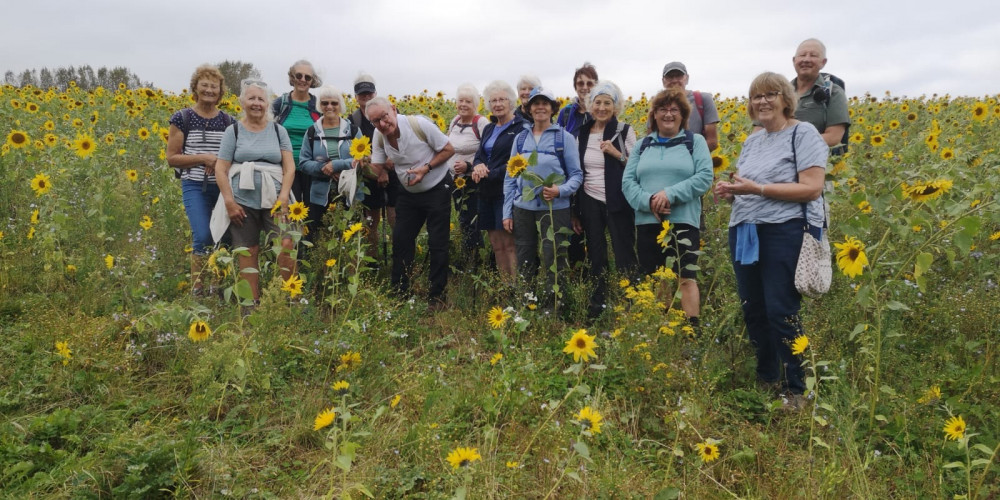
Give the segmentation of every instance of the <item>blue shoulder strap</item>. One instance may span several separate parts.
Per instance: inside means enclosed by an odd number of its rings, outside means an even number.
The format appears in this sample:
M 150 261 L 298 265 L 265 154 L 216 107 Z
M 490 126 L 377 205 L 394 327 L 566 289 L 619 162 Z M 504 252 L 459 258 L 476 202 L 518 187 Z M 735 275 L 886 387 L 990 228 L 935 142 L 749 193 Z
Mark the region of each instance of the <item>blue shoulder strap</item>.
M 568 174 L 566 167 L 564 155 L 565 144 L 564 133 L 563 135 L 564 129 L 560 128 L 557 132 L 554 142 L 554 152 L 536 151 L 540 154 L 547 154 L 557 156 L 564 174 Z M 516 149 L 519 155 L 524 152 L 523 147 L 530 129 L 526 127 L 516 138 Z

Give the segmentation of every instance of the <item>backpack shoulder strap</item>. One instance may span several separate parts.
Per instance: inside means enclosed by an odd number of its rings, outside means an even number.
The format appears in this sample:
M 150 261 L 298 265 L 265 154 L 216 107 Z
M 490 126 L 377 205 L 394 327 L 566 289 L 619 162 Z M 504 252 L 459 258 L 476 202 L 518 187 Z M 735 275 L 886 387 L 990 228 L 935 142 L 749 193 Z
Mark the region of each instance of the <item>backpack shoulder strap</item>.
M 685 136 L 684 143 L 688 150 L 690 155 L 693 157 L 693 139 L 694 133 L 688 130 L 685 130 Z
M 651 136 L 647 136 L 642 139 L 638 153 L 640 156 L 646 149 L 652 145 L 653 139 Z
M 181 114 L 183 129 L 182 131 L 183 135 L 183 141 L 182 145 L 187 143 L 186 141 L 190 127 L 190 115 L 193 111 L 189 108 L 184 108 L 181 110 Z
M 704 123 L 704 100 L 703 96 L 701 92 L 696 90 L 693 93 L 694 100 L 699 114 Z
M 427 138 L 425 133 L 420 125 L 418 117 L 410 115 L 407 115 L 406 118 L 413 131 L 421 141 L 429 145 L 430 145 Z
M 482 117 L 481 115 L 477 114 L 476 114 L 473 119 L 473 125 L 472 123 L 473 132 L 477 140 L 481 140 L 480 132 L 478 128 L 478 122 Z
M 518 134 L 515 141 L 516 145 L 516 150 L 518 154 L 523 153 L 523 149 L 529 130 L 525 129 Z
M 239 125 L 238 121 L 232 124 L 232 125 L 234 132 L 234 138 L 237 142 L 238 140 L 238 135 Z

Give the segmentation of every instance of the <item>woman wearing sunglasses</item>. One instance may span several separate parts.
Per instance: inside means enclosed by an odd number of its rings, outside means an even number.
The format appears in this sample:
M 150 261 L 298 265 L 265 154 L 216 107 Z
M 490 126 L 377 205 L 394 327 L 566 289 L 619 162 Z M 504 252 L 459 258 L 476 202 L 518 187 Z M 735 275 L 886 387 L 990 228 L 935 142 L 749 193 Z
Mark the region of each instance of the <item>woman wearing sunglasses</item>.
M 317 98 L 309 92 L 310 89 L 317 88 L 322 84 L 311 63 L 306 60 L 298 60 L 288 70 L 289 83 L 293 90 L 276 98 L 271 104 L 271 109 L 277 123 L 281 124 L 287 131 L 293 146 L 293 158 L 295 165 L 299 165 L 299 156 L 305 132 L 322 116 L 317 110 Z M 311 190 L 311 177 L 297 168 L 292 188 L 292 193 L 297 201 L 303 201 L 308 205 L 310 201 L 309 194 Z

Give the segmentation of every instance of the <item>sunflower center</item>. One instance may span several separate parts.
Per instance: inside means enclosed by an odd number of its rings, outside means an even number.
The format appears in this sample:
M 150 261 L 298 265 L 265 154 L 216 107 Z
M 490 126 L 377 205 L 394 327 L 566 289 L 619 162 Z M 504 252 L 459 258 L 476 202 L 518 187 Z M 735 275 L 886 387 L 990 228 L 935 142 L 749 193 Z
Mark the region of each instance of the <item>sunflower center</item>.
M 579 349 L 584 349 L 586 346 L 586 341 L 583 339 L 577 339 L 576 342 L 576 347 Z
M 920 194 L 925 195 L 929 195 L 933 194 L 939 190 L 940 189 L 934 186 L 925 186 L 920 192 Z
M 860 251 L 856 248 L 852 248 L 849 253 L 849 256 L 850 260 L 855 261 L 859 256 Z

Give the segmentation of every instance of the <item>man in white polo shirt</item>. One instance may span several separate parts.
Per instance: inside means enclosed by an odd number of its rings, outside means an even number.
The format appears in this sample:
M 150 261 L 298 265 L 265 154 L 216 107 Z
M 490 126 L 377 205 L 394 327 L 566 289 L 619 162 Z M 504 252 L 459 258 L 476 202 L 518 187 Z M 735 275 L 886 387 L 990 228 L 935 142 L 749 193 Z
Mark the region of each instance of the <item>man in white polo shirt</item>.
M 445 290 L 447 283 L 450 221 L 451 215 L 451 177 L 446 163 L 455 151 L 446 136 L 431 122 L 424 117 L 400 115 L 386 98 L 375 97 L 366 104 L 365 115 L 376 127 L 372 142 L 372 161 L 375 172 L 381 174 L 388 158 L 394 163 L 393 172 L 397 177 L 403 189 L 399 192 L 396 207 L 396 221 L 392 236 L 393 246 L 391 282 L 399 293 L 406 294 L 410 287 L 410 274 L 415 255 L 416 239 L 423 225 L 427 226 L 430 257 L 429 281 L 429 307 L 434 312 L 446 306 Z

